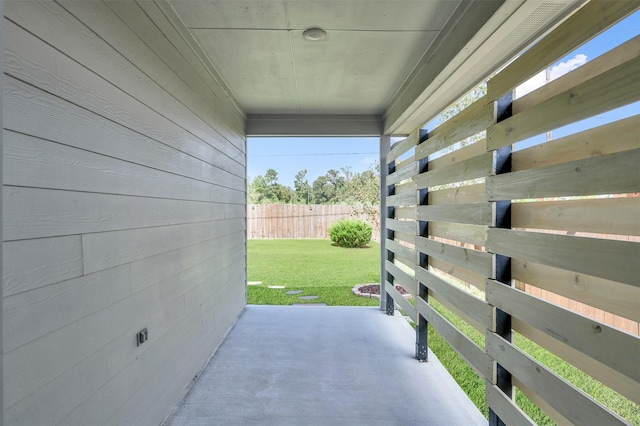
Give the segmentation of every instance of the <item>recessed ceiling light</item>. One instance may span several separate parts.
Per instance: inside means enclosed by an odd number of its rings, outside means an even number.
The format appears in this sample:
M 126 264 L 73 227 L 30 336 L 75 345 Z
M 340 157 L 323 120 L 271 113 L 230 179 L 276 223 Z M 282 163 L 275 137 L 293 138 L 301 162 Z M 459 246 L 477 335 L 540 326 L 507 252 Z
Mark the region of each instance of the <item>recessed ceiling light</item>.
M 306 40 L 311 41 L 319 41 L 325 39 L 327 36 L 327 32 L 320 28 L 309 28 L 303 32 L 303 36 Z

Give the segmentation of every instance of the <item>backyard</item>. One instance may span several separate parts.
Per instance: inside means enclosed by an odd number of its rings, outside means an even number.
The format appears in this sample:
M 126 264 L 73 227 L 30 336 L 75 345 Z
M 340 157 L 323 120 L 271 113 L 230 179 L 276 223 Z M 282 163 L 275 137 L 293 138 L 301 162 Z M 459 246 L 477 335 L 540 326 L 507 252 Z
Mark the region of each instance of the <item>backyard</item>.
M 330 306 L 374 306 L 379 304 L 378 299 L 359 297 L 354 295 L 351 289 L 358 284 L 379 283 L 380 269 L 379 257 L 380 247 L 378 243 L 372 241 L 368 247 L 360 249 L 350 249 L 333 246 L 329 240 L 313 239 L 296 240 L 248 240 L 248 279 L 250 283 L 248 291 L 248 304 L 259 304 L 287 305 L 295 303 L 325 303 Z M 317 299 L 299 299 L 308 296 L 318 296 Z M 296 294 L 285 294 L 292 291 L 303 291 Z
M 352 288 L 358 285 L 380 282 L 380 245 L 372 241 L 367 248 L 347 249 L 334 246 L 329 240 L 298 239 L 294 240 L 248 240 L 248 304 L 286 305 L 314 303 L 321 303 L 330 306 L 379 306 L 378 299 L 353 295 Z M 638 406 L 521 336 L 515 335 L 516 345 L 586 392 L 634 425 L 640 425 L 640 412 Z M 488 417 L 488 409 L 485 401 L 484 382 L 433 328 L 429 327 L 429 347 L 484 415 Z M 484 346 L 484 339 L 482 335 L 432 298 L 431 305 L 479 345 Z M 517 390 L 516 398 L 518 404 L 537 424 L 552 425 L 553 421 L 523 394 Z

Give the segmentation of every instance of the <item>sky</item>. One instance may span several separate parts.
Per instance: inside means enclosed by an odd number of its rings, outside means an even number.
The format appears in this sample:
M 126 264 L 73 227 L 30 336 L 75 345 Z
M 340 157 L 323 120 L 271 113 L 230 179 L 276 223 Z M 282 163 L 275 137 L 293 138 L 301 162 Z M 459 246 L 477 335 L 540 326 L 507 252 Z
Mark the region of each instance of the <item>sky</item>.
M 248 138 L 248 175 L 251 182 L 257 175 L 264 175 L 267 169 L 272 168 L 278 172 L 278 182 L 282 184 L 293 188 L 293 184 L 296 173 L 301 170 L 306 169 L 307 173 L 306 177 L 310 185 L 319 176 L 324 175 L 330 169 L 339 170 L 344 167 L 349 167 L 352 172 L 361 172 L 373 167 L 379 156 L 379 138 L 375 137 L 331 138 L 308 138 L 288 137 L 262 138 Z
M 264 175 L 268 169 L 272 168 L 278 172 L 278 182 L 293 188 L 294 177 L 299 170 L 307 169 L 306 177 L 310 184 L 319 176 L 324 175 L 330 169 L 339 170 L 344 167 L 350 168 L 352 172 L 361 172 L 374 166 L 379 157 L 379 139 L 370 137 L 352 138 L 303 138 L 293 137 L 259 138 L 248 138 L 248 174 L 250 181 L 259 175 Z M 640 10 L 597 37 L 580 47 L 549 67 L 549 72 L 551 80 L 563 75 L 636 36 L 640 33 Z M 552 134 L 556 138 L 640 113 L 640 102 L 558 129 L 553 129 Z M 521 96 L 544 84 L 546 80 L 546 72 L 542 71 L 517 89 L 516 96 Z M 545 133 L 518 143 L 515 150 L 546 141 Z

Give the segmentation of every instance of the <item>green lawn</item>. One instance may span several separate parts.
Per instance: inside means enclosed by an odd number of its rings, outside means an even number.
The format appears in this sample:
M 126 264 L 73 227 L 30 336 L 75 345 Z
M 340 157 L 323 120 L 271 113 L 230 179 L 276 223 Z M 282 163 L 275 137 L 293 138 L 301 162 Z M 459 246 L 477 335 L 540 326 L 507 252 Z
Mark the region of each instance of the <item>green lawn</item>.
M 589 376 L 523 336 L 514 333 L 514 342 L 519 348 L 586 393 L 624 418 L 633 425 L 640 426 L 640 407 L 631 401 L 593 379 Z M 487 418 L 489 409 L 486 405 L 484 391 L 484 381 L 473 370 L 433 328 L 429 327 L 428 334 L 430 348 L 453 377 Z M 484 336 L 479 332 L 432 298 L 430 304 L 454 325 L 477 344 L 484 349 Z M 541 409 L 527 398 L 523 393 L 516 389 L 516 404 L 539 425 L 552 425 L 556 424 Z
M 371 247 L 363 249 L 345 249 L 333 246 L 329 240 L 248 240 L 248 281 L 262 281 L 261 285 L 251 285 L 248 289 L 248 300 L 250 304 L 289 305 L 295 303 L 325 303 L 330 306 L 344 305 L 375 306 L 379 304 L 378 300 L 354 296 L 350 289 L 358 284 L 379 283 L 380 246 L 372 241 Z M 536 359 L 604 404 L 634 425 L 640 426 L 640 407 L 621 396 L 522 336 L 515 335 L 515 344 Z M 487 417 L 488 411 L 485 401 L 484 382 L 435 330 L 429 326 L 429 347 L 471 399 Z M 432 299 L 431 304 L 452 323 L 480 346 L 484 348 L 484 336 L 479 332 Z M 543 425 L 555 424 L 544 413 L 523 394 L 517 390 L 516 395 L 517 404 L 537 423 Z M 305 301 L 297 299 L 303 295 L 317 295 L 318 299 Z M 286 295 L 288 290 L 303 290 L 302 294 Z M 284 289 L 274 289 L 267 286 L 284 286 Z
M 248 303 L 255 304 L 290 305 L 296 303 L 325 303 L 330 306 L 375 306 L 380 303 L 377 299 L 354 296 L 351 290 L 357 284 L 378 283 L 380 274 L 380 245 L 372 241 L 369 247 L 360 249 L 347 249 L 333 246 L 330 240 L 248 240 L 248 280 L 262 283 L 258 285 L 250 285 L 248 289 Z M 313 300 L 300 300 L 299 296 L 320 296 Z M 302 294 L 290 295 L 285 293 L 291 290 L 303 290 Z M 281 289 L 271 288 L 268 286 L 285 286 Z
M 379 283 L 380 271 L 380 245 L 373 241 L 368 248 L 356 249 L 349 249 L 333 246 L 330 240 L 248 240 L 248 281 L 261 281 L 263 286 L 283 285 L 288 288 L 323 287 L 346 287 L 351 288 L 357 284 L 374 283 Z

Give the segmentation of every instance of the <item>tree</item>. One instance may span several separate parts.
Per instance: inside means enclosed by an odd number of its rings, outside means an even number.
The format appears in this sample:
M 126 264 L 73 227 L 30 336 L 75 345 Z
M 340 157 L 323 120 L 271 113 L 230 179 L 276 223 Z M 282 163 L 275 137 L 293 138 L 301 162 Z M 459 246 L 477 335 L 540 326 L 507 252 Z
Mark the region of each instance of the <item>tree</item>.
M 269 187 L 272 187 L 276 185 L 278 180 L 277 171 L 271 168 L 270 167 L 266 172 L 264 177 L 266 182 Z
M 329 169 L 326 174 L 317 178 L 313 183 L 312 188 L 313 202 L 316 204 L 334 204 L 339 203 L 345 200 L 345 192 L 346 188 L 345 179 L 339 172 L 334 169 Z
M 264 203 L 267 196 L 268 186 L 266 180 L 264 176 L 258 175 L 252 182 L 250 187 L 249 194 L 249 202 L 256 204 Z
M 278 180 L 277 173 L 274 169 L 268 169 L 264 176 L 260 175 L 255 178 L 248 189 L 250 202 L 257 204 L 266 203 L 289 203 L 293 201 L 294 197 L 294 193 L 290 188 L 280 184 L 276 181 Z
M 325 175 L 319 177 L 312 183 L 312 200 L 314 204 L 329 204 L 333 199 L 335 195 L 335 188 L 330 182 L 329 178 Z
M 373 225 L 375 229 L 379 229 L 380 221 L 380 168 L 378 162 L 374 166 L 363 172 L 355 175 L 350 184 L 350 195 L 354 201 L 354 214 L 358 215 L 365 216 L 369 222 Z
M 311 188 L 306 178 L 307 170 L 305 169 L 299 171 L 295 176 L 294 185 L 296 200 L 296 202 L 309 204 Z

